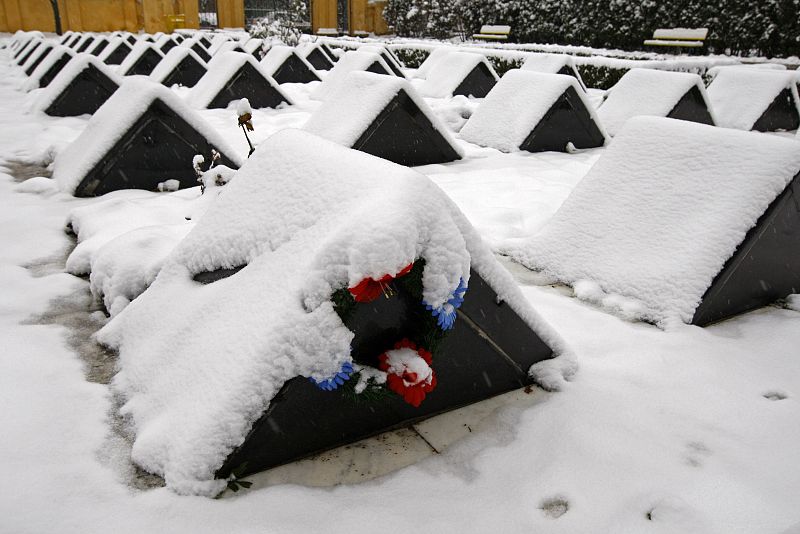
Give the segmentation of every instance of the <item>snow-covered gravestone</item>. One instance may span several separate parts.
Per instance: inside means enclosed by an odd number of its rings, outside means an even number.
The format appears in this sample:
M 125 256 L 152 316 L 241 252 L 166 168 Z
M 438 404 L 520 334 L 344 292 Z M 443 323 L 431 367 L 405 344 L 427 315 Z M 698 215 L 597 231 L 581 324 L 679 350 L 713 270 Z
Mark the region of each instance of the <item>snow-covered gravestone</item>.
M 478 53 L 452 51 L 442 58 L 427 72 L 423 83 L 419 84 L 419 91 L 423 96 L 431 98 L 446 98 L 461 95 L 469 97 L 482 98 L 486 96 L 499 79 L 494 70 L 483 55 Z
M 289 83 L 305 83 L 321 80 L 310 63 L 297 54 L 294 48 L 287 46 L 273 46 L 261 60 L 260 64 L 266 73 L 272 77 L 278 84 Z
M 800 144 L 794 140 L 664 118 L 638 117 L 629 120 L 614 141 L 543 229 L 530 240 L 508 251 L 514 259 L 559 281 L 574 286 L 576 295 L 625 316 L 664 325 L 678 322 L 705 325 L 767 304 L 800 290 Z
M 120 65 L 119 69 L 119 73 L 125 76 L 136 75 L 149 75 L 163 58 L 163 54 L 156 49 L 153 45 L 146 40 L 142 39 L 136 43 L 133 48 Z
M 108 38 L 102 36 L 98 36 L 87 51 L 88 52 L 93 55 L 99 57 L 104 50 L 108 47 L 109 43 Z
M 206 73 L 188 95 L 187 102 L 192 106 L 198 108 L 225 108 L 232 102 L 247 98 L 253 108 L 276 108 L 283 104 L 291 104 L 290 99 L 281 90 L 275 80 L 265 73 L 253 57 L 247 53 L 226 52 L 215 56 Z
M 328 70 L 332 69 L 337 59 L 333 54 L 326 51 L 327 47 L 323 44 L 319 43 L 303 42 L 296 47 L 297 52 L 309 63 L 317 70 Z
M 24 83 L 24 89 L 29 91 L 41 87 L 47 87 L 59 73 L 69 62 L 74 57 L 74 53 L 67 47 L 58 45 L 36 68 L 31 74 L 29 79 Z
M 75 116 L 95 113 L 114 93 L 122 82 L 121 78 L 106 65 L 90 54 L 79 54 L 72 58 L 36 100 L 34 108 L 52 116 Z
M 321 106 L 314 113 L 304 127 L 305 130 L 345 146 L 407 166 L 412 166 L 447 162 L 459 159 L 463 156 L 444 126 L 440 122 L 430 108 L 405 79 L 366 72 L 351 72 Z
M 199 56 L 204 62 L 208 63 L 212 57 L 209 53 L 207 47 L 203 44 L 201 39 L 197 37 L 193 37 L 195 38 L 188 39 L 182 42 L 179 46 L 189 48 Z
M 553 74 L 560 74 L 574 77 L 578 82 L 581 89 L 586 90 L 585 85 L 575 64 L 573 57 L 565 54 L 556 54 L 535 53 L 528 55 L 520 68 L 523 70 Z
M 469 142 L 507 152 L 522 150 L 533 152 L 546 151 L 566 151 L 569 144 L 578 149 L 599 147 L 605 145 L 606 135 L 593 109 L 584 92 L 574 77 L 560 74 L 548 74 L 524 70 L 515 69 L 507 72 L 490 92 L 472 115 L 460 132 L 460 137 Z
M 632 117 L 644 115 L 672 118 L 712 125 L 715 123 L 711 105 L 702 80 L 697 74 L 640 68 L 634 68 L 629 71 L 610 89 L 608 97 L 598 110 L 598 116 L 609 134 L 613 136 L 620 130 L 625 122 Z
M 28 60 L 21 65 L 21 67 L 27 76 L 31 76 L 34 71 L 46 58 L 51 53 L 52 53 L 56 45 L 48 42 L 42 46 L 28 58 Z
M 355 72 L 364 71 L 384 75 L 393 76 L 391 69 L 379 55 L 371 52 L 350 51 L 345 53 L 339 60 L 325 78 L 324 82 L 309 96 L 316 100 L 323 100 L 327 99 L 329 95 L 337 92 L 337 88 L 342 84 L 351 72 Z
M 29 43 L 15 58 L 15 62 L 17 66 L 22 66 L 36 51 L 40 49 L 46 41 L 43 39 L 32 39 Z
M 427 77 L 427 74 L 436 69 L 438 64 L 443 61 L 444 61 L 447 56 L 455 51 L 454 47 L 444 46 L 437 46 L 432 49 L 428 55 L 415 72 L 414 77 L 423 79 Z
M 120 189 L 138 189 L 157 190 L 158 184 L 177 179 L 181 188 L 196 186 L 196 176 L 191 164 L 195 155 L 204 155 L 209 162 L 213 150 L 221 154 L 220 163 L 236 169 L 242 161 L 226 141 L 169 89 L 148 79 L 134 79 L 125 81 L 110 100 L 96 112 L 81 135 L 58 155 L 54 163 L 53 176 L 63 190 L 76 196 L 96 196 Z
M 154 45 L 160 52 L 166 56 L 169 52 L 169 51 L 178 46 L 178 44 L 175 40 L 172 35 L 163 34 L 155 41 Z
M 77 32 L 73 34 L 71 39 L 66 42 L 66 46 L 67 46 L 72 49 L 74 49 L 75 45 L 80 41 L 82 37 L 81 33 Z
M 120 351 L 120 371 L 113 383 L 126 402 L 122 409 L 137 430 L 131 456 L 140 467 L 163 476 L 173 491 L 213 496 L 223 489 L 232 470 L 244 476 L 530 384 L 535 379 L 546 387 L 557 388 L 575 365 L 557 334 L 539 317 L 463 215 L 433 182 L 416 172 L 296 130 L 284 130 L 262 143 L 211 208 L 168 258 L 154 283 L 98 333 L 101 342 Z
M 81 39 L 74 44 L 74 49 L 76 53 L 80 53 L 87 52 L 89 47 L 93 43 L 95 39 L 95 34 L 87 33 L 82 35 Z
M 400 63 L 391 51 L 384 46 L 375 45 L 369 44 L 371 45 L 363 45 L 358 47 L 358 51 L 375 53 L 379 55 L 390 68 L 393 74 L 404 79 L 405 76 L 402 71 Z
M 181 85 L 187 87 L 194 87 L 207 71 L 205 63 L 189 48 L 175 46 L 169 50 L 150 75 L 151 79 L 168 87 L 175 85 Z
M 708 96 L 712 104 L 717 121 L 720 126 L 745 130 L 769 131 L 798 129 L 800 125 L 798 90 L 794 71 L 787 71 L 728 67 L 720 70 L 708 88 Z
M 105 63 L 109 65 L 120 65 L 130 53 L 133 50 L 126 40 L 121 37 L 113 37 L 109 39 L 109 43 L 98 57 Z

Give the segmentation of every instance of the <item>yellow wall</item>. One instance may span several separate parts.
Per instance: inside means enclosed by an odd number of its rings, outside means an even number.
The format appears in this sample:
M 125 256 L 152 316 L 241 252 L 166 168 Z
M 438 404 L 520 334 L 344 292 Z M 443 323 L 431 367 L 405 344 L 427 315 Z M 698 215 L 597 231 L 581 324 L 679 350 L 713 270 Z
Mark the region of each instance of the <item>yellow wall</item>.
M 361 31 L 372 32 L 376 34 L 383 34 L 388 33 L 388 27 L 382 15 L 385 4 L 385 0 L 371 3 L 366 0 L 349 0 L 349 32 Z M 311 0 L 311 12 L 312 32 L 316 33 L 319 28 L 337 28 L 337 0 Z
M 149 33 L 161 31 L 169 31 L 169 24 L 166 17 L 172 15 L 184 15 L 186 28 L 199 28 L 198 0 L 58 0 L 63 31 L 107 31 L 124 30 L 134 32 L 142 30 Z M 0 0 L 0 32 L 14 32 L 18 30 L 37 30 L 49 32 L 55 31 L 55 24 L 50 0 Z M 244 27 L 244 0 L 218 0 L 219 27 Z
M 336 0 L 310 0 L 312 32 L 315 33 L 320 28 L 337 28 L 337 5 Z

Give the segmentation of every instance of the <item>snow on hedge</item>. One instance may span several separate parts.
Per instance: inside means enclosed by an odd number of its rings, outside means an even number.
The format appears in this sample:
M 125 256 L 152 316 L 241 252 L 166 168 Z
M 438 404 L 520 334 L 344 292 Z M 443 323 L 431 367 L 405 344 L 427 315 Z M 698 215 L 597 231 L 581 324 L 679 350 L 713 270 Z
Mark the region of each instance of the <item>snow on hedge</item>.
M 145 39 L 141 39 L 134 45 L 132 49 L 119 66 L 117 70 L 121 75 L 125 75 L 143 55 L 150 49 L 157 53 L 163 59 L 163 55 L 159 50 L 154 47 L 152 43 Z
M 73 193 L 84 177 L 131 127 L 155 100 L 160 100 L 201 134 L 215 147 L 227 156 L 237 160 L 233 162 L 238 166 L 243 162 L 224 138 L 168 88 L 145 77 L 133 77 L 124 80 L 120 88 L 97 110 L 80 136 L 57 156 L 54 162 L 53 177 L 64 192 Z
M 426 74 L 424 81 L 418 87 L 421 94 L 426 97 L 433 98 L 443 98 L 452 97 L 454 92 L 469 73 L 480 64 L 484 64 L 495 79 L 499 79 L 492 66 L 483 55 L 476 53 L 453 51 L 444 57 L 432 68 Z
M 371 52 L 349 51 L 344 54 L 334 65 L 322 82 L 310 96 L 312 98 L 318 100 L 326 100 L 330 94 L 337 93 L 337 87 L 343 84 L 349 73 L 356 71 L 366 71 L 372 64 L 376 62 L 385 70 L 388 75 L 392 75 L 391 69 L 379 55 Z
M 111 68 L 94 56 L 87 53 L 81 53 L 75 55 L 61 70 L 58 74 L 51 82 L 36 98 L 33 104 L 33 110 L 44 112 L 62 93 L 73 81 L 83 71 L 91 66 L 95 68 L 119 86 L 123 83 L 123 78 L 119 75 Z
M 544 228 L 530 240 L 507 251 L 515 260 L 573 286 L 577 295 L 626 316 L 664 324 L 677 320 L 689 323 L 707 288 L 768 206 L 800 170 L 800 143 L 779 137 L 715 127 L 680 120 L 650 117 L 636 117 L 629 120 L 617 137 Z
M 713 106 L 718 125 L 723 127 L 750 130 L 781 92 L 788 88 L 792 93 L 794 104 L 797 108 L 799 103 L 794 71 L 788 71 L 729 67 L 720 70 L 708 88 L 708 96 Z
M 39 88 L 42 76 L 50 70 L 62 57 L 65 54 L 72 58 L 75 54 L 71 49 L 65 46 L 59 45 L 55 45 L 53 50 L 47 55 L 32 73 L 30 77 L 22 84 L 22 90 L 29 91 Z
M 291 99 L 281 90 L 279 84 L 269 75 L 262 68 L 252 55 L 240 52 L 221 52 L 208 63 L 208 70 L 188 94 L 186 101 L 190 106 L 203 109 L 209 105 L 236 73 L 240 69 L 246 64 L 250 64 L 253 68 L 264 76 L 265 80 L 275 90 L 282 95 L 287 102 L 292 103 Z
M 162 60 L 158 63 L 149 76 L 154 82 L 162 83 L 187 56 L 190 56 L 202 66 L 207 65 L 192 49 L 177 46 L 170 49 L 166 54 Z
M 314 112 L 302 129 L 347 147 L 351 147 L 367 129 L 380 113 L 400 91 L 405 91 L 437 131 L 463 156 L 448 130 L 444 127 L 424 100 L 418 94 L 406 79 L 367 72 L 351 72 L 329 97 L 327 101 Z
M 710 113 L 714 116 L 702 79 L 699 75 L 690 73 L 667 71 L 646 68 L 635 68 L 628 71 L 608 92 L 608 97 L 598 110 L 598 115 L 607 132 L 612 136 L 619 132 L 625 122 L 632 117 L 645 115 L 650 116 L 666 117 L 686 93 L 694 87 L 698 88 Z
M 213 496 L 225 487 L 225 480 L 214 480 L 214 474 L 231 451 L 244 440 L 253 422 L 261 415 L 285 381 L 297 376 L 327 379 L 349 361 L 352 334 L 334 310 L 330 298 L 335 290 L 355 285 L 365 277 L 396 273 L 416 259 L 425 258 L 423 296 L 435 306 L 445 301 L 462 279 L 467 280 L 472 265 L 502 297 L 555 351 L 567 355 L 543 366 L 544 372 L 552 372 L 557 363 L 574 370 L 574 363 L 561 340 L 527 303 L 509 273 L 503 269 L 459 210 L 432 181 L 410 169 L 340 146 L 299 130 L 283 130 L 261 144 L 220 198 L 170 256 L 152 286 L 98 333 L 100 341 L 120 351 L 120 370 L 113 385 L 126 401 L 121 411 L 132 419 L 136 432 L 131 458 L 144 469 L 161 475 L 175 492 Z M 196 273 L 248 265 L 232 276 L 205 286 L 192 280 Z
M 513 69 L 506 73 L 488 94 L 460 131 L 460 137 L 465 141 L 507 152 L 516 151 L 561 95 L 570 87 L 574 89 L 600 130 L 605 134 L 593 107 L 575 78 L 571 76 L 559 74 L 548 74 L 527 70 Z

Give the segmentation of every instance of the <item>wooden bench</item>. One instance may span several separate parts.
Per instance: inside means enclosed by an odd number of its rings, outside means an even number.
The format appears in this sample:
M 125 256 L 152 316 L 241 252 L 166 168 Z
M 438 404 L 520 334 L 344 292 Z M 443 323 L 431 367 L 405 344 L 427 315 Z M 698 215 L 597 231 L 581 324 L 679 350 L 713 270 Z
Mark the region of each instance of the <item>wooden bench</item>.
M 708 33 L 708 28 L 702 28 L 691 29 L 685 28 L 675 28 L 673 29 L 658 29 L 654 31 L 652 39 L 645 40 L 643 44 L 649 46 L 687 48 L 699 48 L 703 46 Z
M 480 33 L 471 35 L 473 39 L 476 39 L 490 41 L 503 41 L 508 39 L 511 32 L 511 27 L 507 25 L 483 25 L 480 30 Z

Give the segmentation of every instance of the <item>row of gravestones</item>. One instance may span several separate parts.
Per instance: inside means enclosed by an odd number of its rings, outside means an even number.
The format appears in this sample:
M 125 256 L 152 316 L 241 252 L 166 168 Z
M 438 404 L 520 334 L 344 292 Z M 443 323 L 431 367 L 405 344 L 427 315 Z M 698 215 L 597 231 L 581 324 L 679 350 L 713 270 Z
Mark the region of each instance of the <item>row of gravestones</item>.
M 554 355 L 549 343 L 513 310 L 497 298 L 498 290 L 473 268 L 468 291 L 459 309 L 462 327 L 455 330 L 440 349 L 436 370 L 440 385 L 418 410 L 399 401 L 379 406 L 354 403 L 342 393 L 331 394 L 300 378 L 289 380 L 252 427 L 245 441 L 230 452 L 216 474 L 220 477 L 257 471 L 531 383 L 527 368 Z M 83 167 L 79 154 L 95 153 L 90 173 L 76 177 L 75 194 L 100 194 L 121 187 L 142 186 L 131 182 L 133 162 L 165 181 L 176 162 L 225 144 L 172 93 L 162 86 L 136 80 L 123 86 L 114 105 L 100 110 L 80 138 L 56 161 L 55 175 L 69 173 L 70 166 Z M 800 290 L 800 157 L 783 168 L 772 169 L 773 175 L 744 176 L 741 184 L 772 180 L 779 184 L 776 193 L 735 243 L 714 253 L 718 266 L 687 322 L 704 325 L 759 306 Z M 612 211 L 582 190 L 613 190 L 616 170 L 626 161 L 626 173 L 642 177 L 627 184 L 647 197 L 654 184 L 644 180 L 655 173 L 639 147 L 658 148 L 674 168 L 662 169 L 664 176 L 681 175 L 689 185 L 705 183 L 710 169 L 724 164 L 743 168 L 752 144 L 761 146 L 758 156 L 766 163 L 770 156 L 799 152 L 793 141 L 656 118 L 648 122 L 635 122 L 619 135 L 623 142 L 612 144 L 593 173 L 576 188 L 574 202 L 567 204 L 567 211 L 594 214 L 592 235 L 615 231 Z M 354 108 L 373 115 L 368 128 L 351 141 L 334 139 L 365 152 L 379 152 L 395 140 L 408 144 L 395 149 L 418 154 L 433 146 L 451 160 L 461 156 L 459 149 L 407 81 L 396 76 L 379 76 L 368 68 L 379 62 L 373 57 L 363 72 L 348 73 L 337 88 L 327 88 L 326 103 L 305 129 L 320 136 L 336 136 L 332 132 Z M 557 75 L 517 72 L 503 78 L 474 116 L 476 122 L 493 118 L 480 110 L 502 109 L 501 103 L 521 117 L 523 109 L 537 108 L 519 120 L 532 122 L 515 130 L 523 141 L 514 147 L 530 150 L 542 124 L 557 131 L 565 114 L 579 124 L 591 123 L 594 117 L 578 81 L 557 77 L 561 86 L 552 91 Z M 394 297 L 356 304 L 344 321 L 354 333 L 353 358 L 368 365 L 394 338 L 415 336 L 419 295 L 413 286 L 397 282 Z M 254 160 L 251 166 L 261 165 L 265 173 L 278 159 L 299 165 L 312 158 L 329 158 L 323 168 L 341 169 L 341 162 L 359 159 L 349 154 L 311 149 L 315 138 L 309 135 L 302 144 L 312 152 L 271 153 L 266 162 Z M 237 274 L 238 268 L 197 274 L 197 281 L 208 284 Z M 537 95 L 550 91 L 554 104 L 531 106 Z M 222 150 L 224 164 L 238 167 L 235 155 Z M 98 137 L 112 138 L 101 151 L 87 149 L 101 141 Z M 300 417 L 311 409 L 326 411 L 315 418 Z M 732 221 L 743 216 L 734 205 L 727 216 Z M 570 226 L 570 218 L 553 220 L 556 227 Z M 127 107 L 147 110 L 131 117 Z M 686 94 L 700 92 L 700 87 L 691 84 Z M 706 150 L 698 151 L 691 140 L 696 138 Z M 518 105 L 510 99 L 522 91 Z M 584 114 L 569 114 L 582 105 Z M 714 161 L 707 161 L 706 153 L 716 154 Z M 387 162 L 386 175 L 396 172 Z M 147 139 L 148 147 L 137 143 L 137 139 Z M 516 142 L 506 137 L 507 147 Z M 675 105 L 686 99 L 679 95 Z

